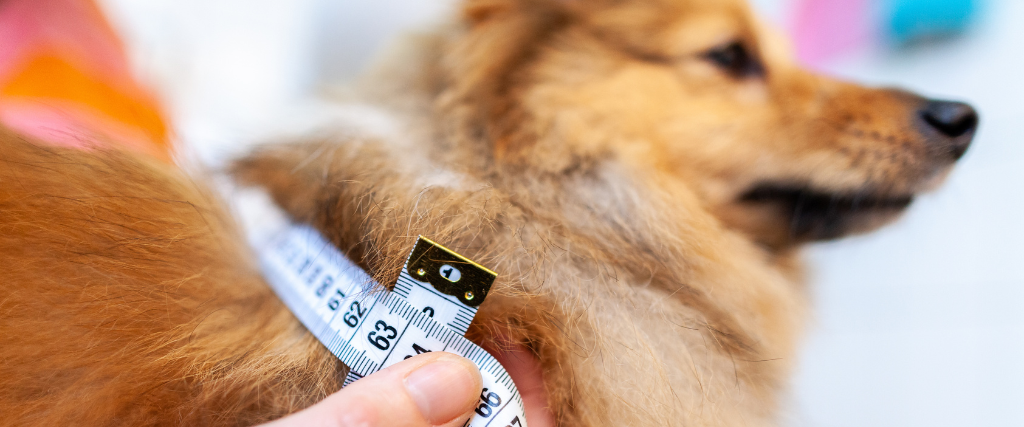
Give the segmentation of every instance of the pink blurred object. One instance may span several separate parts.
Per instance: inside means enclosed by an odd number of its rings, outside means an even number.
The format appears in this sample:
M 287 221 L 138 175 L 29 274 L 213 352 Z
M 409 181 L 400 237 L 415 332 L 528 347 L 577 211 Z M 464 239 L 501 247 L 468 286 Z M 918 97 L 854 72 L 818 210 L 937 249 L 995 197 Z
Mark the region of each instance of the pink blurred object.
M 799 60 L 809 66 L 815 66 L 844 53 L 854 50 L 871 42 L 874 34 L 872 14 L 872 2 L 868 0 L 797 0 L 795 10 L 793 25 L 793 36 Z
M 134 79 L 121 41 L 94 0 L 0 0 L 0 122 L 18 132 L 53 144 L 86 149 L 117 144 L 166 161 L 171 161 L 168 130 L 157 99 L 150 91 Z
M 0 7 L 0 77 L 6 74 L 26 56 L 43 46 L 58 49 L 93 66 L 97 72 L 115 74 L 120 78 L 131 79 L 131 74 L 123 57 L 122 49 L 115 37 L 105 25 L 97 24 L 95 7 L 88 1 L 36 0 L 5 0 Z

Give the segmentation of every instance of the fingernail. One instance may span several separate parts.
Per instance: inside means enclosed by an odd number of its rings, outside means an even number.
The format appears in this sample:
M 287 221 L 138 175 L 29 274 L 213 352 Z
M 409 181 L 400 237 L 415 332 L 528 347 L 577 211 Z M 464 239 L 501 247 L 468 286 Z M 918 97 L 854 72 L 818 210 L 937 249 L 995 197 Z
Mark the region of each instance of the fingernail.
M 479 373 L 474 365 L 463 359 L 445 356 L 418 369 L 406 377 L 405 384 L 408 393 L 416 404 L 424 419 L 432 424 L 442 424 L 464 414 L 470 409 L 469 405 L 472 400 L 480 391 Z

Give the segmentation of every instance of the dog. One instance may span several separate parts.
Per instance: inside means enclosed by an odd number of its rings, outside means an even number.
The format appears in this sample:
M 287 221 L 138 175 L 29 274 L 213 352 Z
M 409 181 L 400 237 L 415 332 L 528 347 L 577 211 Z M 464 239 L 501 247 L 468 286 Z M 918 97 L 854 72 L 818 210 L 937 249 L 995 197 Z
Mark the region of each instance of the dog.
M 808 308 L 799 250 L 807 243 L 871 231 L 897 218 L 919 193 L 936 188 L 967 149 L 980 120 L 973 109 L 964 103 L 930 100 L 905 91 L 862 87 L 806 72 L 791 62 L 786 47 L 737 0 L 466 0 L 455 22 L 393 50 L 345 102 L 369 106 L 394 124 L 392 134 L 361 131 L 358 123 L 333 123 L 330 128 L 262 146 L 230 167 L 237 182 L 262 188 L 296 221 L 311 224 L 382 284 L 393 283 L 418 233 L 432 238 L 500 273 L 467 336 L 479 344 L 524 346 L 539 360 L 549 408 L 560 426 L 774 426 Z M 9 424 L 251 425 L 301 409 L 339 389 L 347 369 L 313 338 L 267 288 L 223 206 L 201 183 L 173 168 L 116 150 L 86 151 L 49 147 L 5 131 L 0 136 L 0 216 L 4 285 L 0 289 L 0 406 Z

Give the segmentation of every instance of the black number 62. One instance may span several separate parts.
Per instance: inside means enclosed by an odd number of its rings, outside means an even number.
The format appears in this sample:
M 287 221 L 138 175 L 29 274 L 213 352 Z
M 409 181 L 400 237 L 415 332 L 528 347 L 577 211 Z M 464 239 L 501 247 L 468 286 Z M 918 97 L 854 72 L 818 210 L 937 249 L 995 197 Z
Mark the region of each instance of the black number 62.
M 398 333 L 395 328 L 390 326 L 382 320 L 380 320 L 375 323 L 375 331 L 370 331 L 368 335 L 368 341 L 380 350 L 388 350 L 391 344 L 390 340 L 396 338 Z M 388 332 L 388 336 L 382 335 L 377 335 L 377 332 Z

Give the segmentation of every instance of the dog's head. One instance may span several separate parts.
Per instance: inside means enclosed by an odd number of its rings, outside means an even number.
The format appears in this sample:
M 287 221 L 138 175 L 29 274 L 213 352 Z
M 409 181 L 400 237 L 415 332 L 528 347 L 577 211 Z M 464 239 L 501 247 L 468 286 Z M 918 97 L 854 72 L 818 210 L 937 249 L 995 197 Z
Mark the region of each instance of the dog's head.
M 978 123 L 977 113 L 964 103 L 931 100 L 901 90 L 865 88 L 803 71 L 791 60 L 786 46 L 754 20 L 741 0 L 473 0 L 465 9 L 470 35 L 462 42 L 460 83 L 484 106 L 487 124 L 498 161 L 530 162 L 554 171 L 578 168 L 580 158 L 610 159 L 644 171 L 655 171 L 672 182 L 689 187 L 726 226 L 743 232 L 762 244 L 778 248 L 813 240 L 830 239 L 877 228 L 902 212 L 919 192 L 935 187 L 969 146 Z

